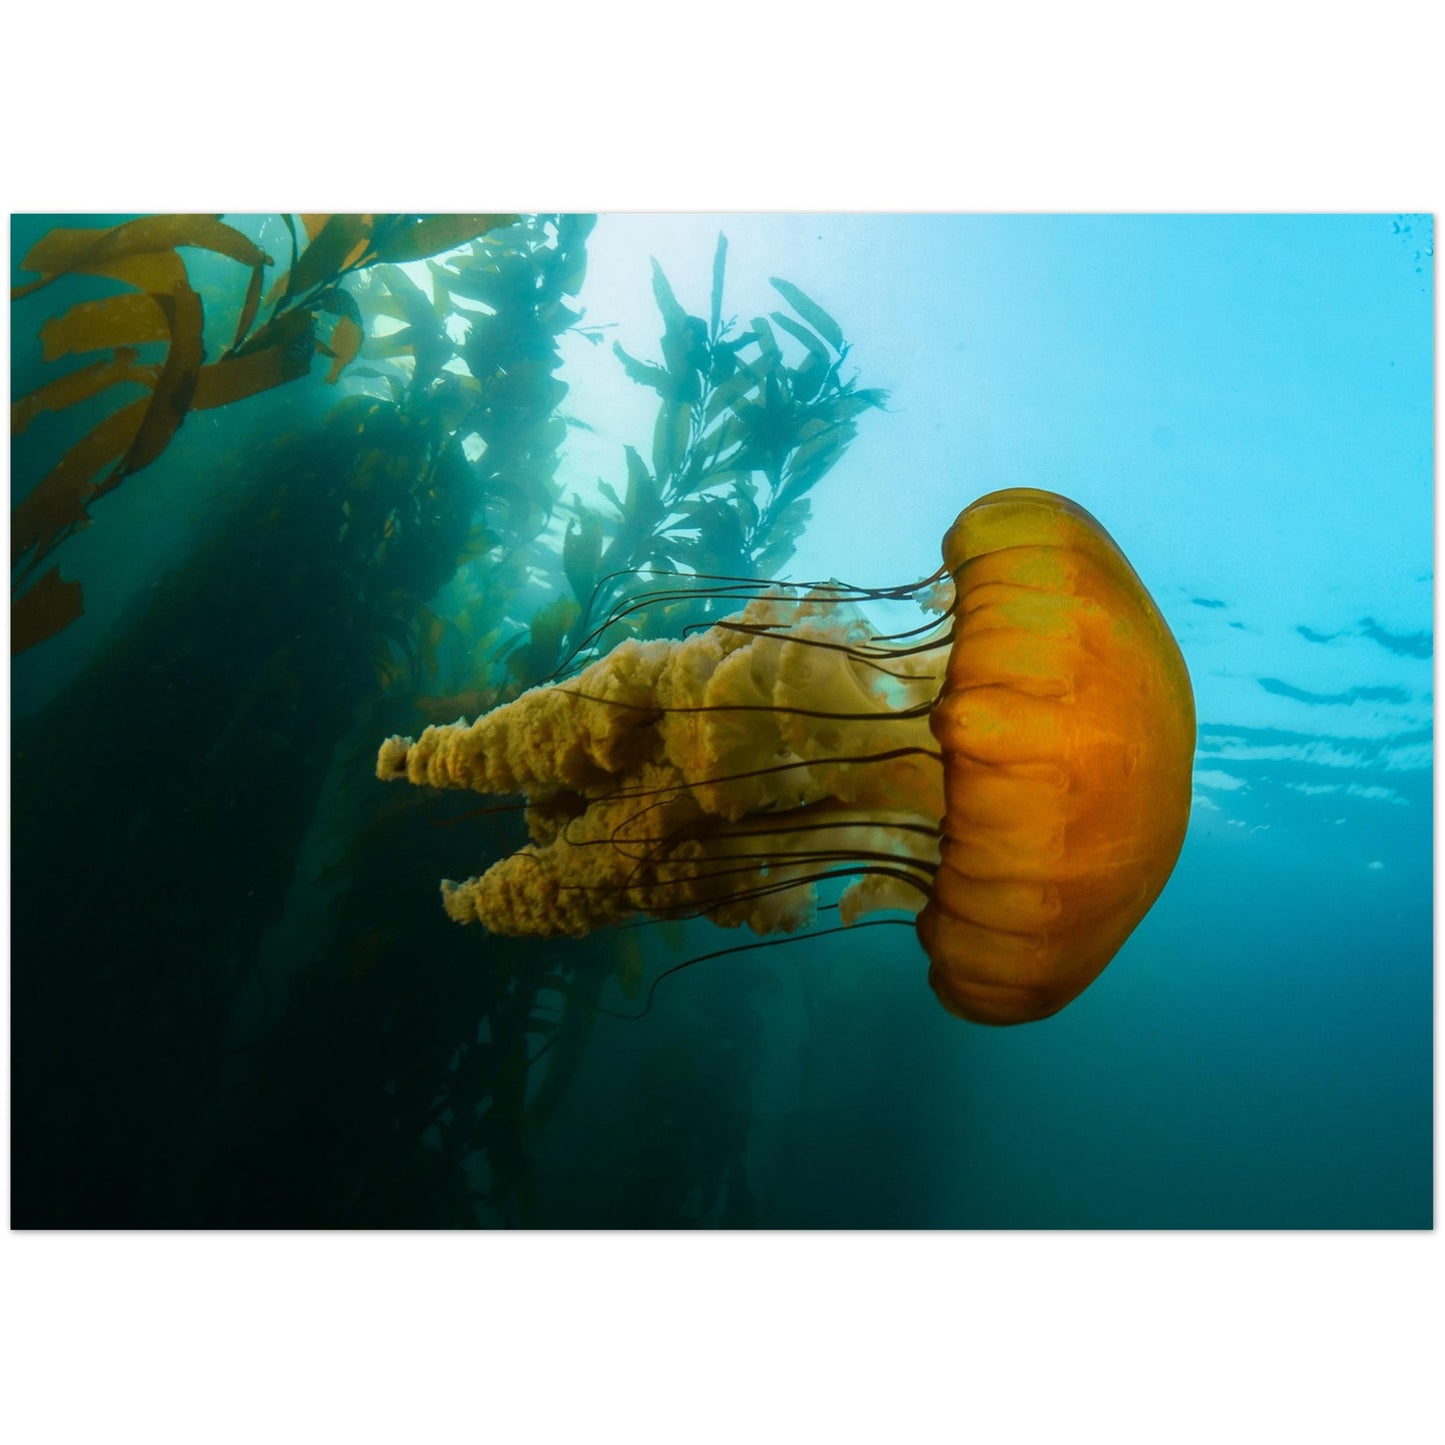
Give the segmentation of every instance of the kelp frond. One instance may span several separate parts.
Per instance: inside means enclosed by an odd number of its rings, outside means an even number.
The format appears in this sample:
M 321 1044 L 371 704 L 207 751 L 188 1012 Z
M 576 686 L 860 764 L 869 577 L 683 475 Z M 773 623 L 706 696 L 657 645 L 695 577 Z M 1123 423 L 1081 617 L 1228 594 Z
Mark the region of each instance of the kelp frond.
M 12 560 L 16 589 L 23 588 L 43 559 L 88 520 L 93 501 L 161 456 L 189 412 L 228 405 L 306 376 L 318 350 L 332 359 L 326 381 L 334 383 L 363 347 L 363 323 L 355 302 L 339 284 L 346 274 L 372 265 L 420 260 L 458 247 L 518 218 L 510 215 L 304 215 L 301 219 L 308 243 L 300 248 L 291 216 L 282 217 L 293 239 L 292 263 L 272 287 L 270 319 L 253 331 L 261 306 L 265 269 L 276 263 L 260 246 L 216 215 L 152 215 L 104 229 L 58 227 L 49 232 L 24 256 L 21 269 L 38 273 L 37 279 L 11 289 L 14 302 L 71 275 L 105 278 L 132 289 L 116 295 L 80 302 L 44 322 L 39 331 L 45 363 L 96 350 L 113 353 L 12 402 L 12 433 L 19 435 L 42 412 L 64 410 L 121 384 L 139 384 L 146 394 L 121 405 L 72 446 L 12 511 Z M 180 248 L 197 249 L 235 260 L 249 272 L 232 343 L 222 356 L 207 365 L 202 298 L 190 279 Z M 80 584 L 62 581 L 54 568 L 12 601 L 12 653 L 47 639 L 81 615 Z M 165 347 L 159 363 L 141 363 L 137 348 L 151 343 Z M 322 315 L 331 319 L 327 337 L 317 336 Z

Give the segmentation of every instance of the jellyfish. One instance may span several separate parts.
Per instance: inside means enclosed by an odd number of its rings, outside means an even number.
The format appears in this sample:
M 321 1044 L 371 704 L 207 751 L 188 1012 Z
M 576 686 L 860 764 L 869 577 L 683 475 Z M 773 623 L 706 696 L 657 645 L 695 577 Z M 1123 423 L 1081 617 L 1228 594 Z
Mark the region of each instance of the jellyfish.
M 378 778 L 524 798 L 531 843 L 465 882 L 442 882 L 443 904 L 451 918 L 506 935 L 579 936 L 637 914 L 662 918 L 700 915 L 763 935 L 799 932 L 815 922 L 819 882 L 847 879 L 836 905 L 844 927 L 877 910 L 912 913 L 930 984 L 945 1009 L 976 1024 L 1009 1025 L 1046 1018 L 1065 1007 L 1103 971 L 1164 889 L 1181 849 L 1189 816 L 1196 716 L 1187 665 L 1158 608 L 1115 541 L 1086 509 L 1051 491 L 1015 487 L 972 502 L 943 537 L 943 568 L 922 582 L 894 589 L 749 584 L 741 611 L 678 641 L 626 640 L 567 680 L 543 685 L 480 717 L 384 741 L 377 757 Z M 914 595 L 941 618 L 914 633 L 876 635 L 860 603 Z

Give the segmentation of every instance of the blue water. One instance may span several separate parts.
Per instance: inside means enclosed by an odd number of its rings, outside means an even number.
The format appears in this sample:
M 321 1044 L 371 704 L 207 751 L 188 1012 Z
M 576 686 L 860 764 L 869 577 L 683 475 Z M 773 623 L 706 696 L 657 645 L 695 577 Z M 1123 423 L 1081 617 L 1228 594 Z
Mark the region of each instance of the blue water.
M 597 287 L 655 254 L 672 276 L 702 276 L 717 228 L 728 231 L 733 285 L 741 291 L 779 266 L 844 321 L 864 383 L 892 389 L 891 413 L 866 419 L 854 450 L 819 490 L 792 575 L 894 583 L 932 570 L 942 530 L 972 497 L 1003 486 L 1047 486 L 1083 502 L 1123 545 L 1175 631 L 1191 669 L 1200 717 L 1193 814 L 1178 869 L 1161 899 L 1098 983 L 1055 1019 L 1003 1032 L 965 1025 L 938 1009 L 912 934 L 882 930 L 694 968 L 670 981 L 646 1027 L 600 1021 L 585 1071 L 540 1145 L 546 1179 L 604 1201 L 624 1187 L 595 1161 L 647 1152 L 635 1140 L 670 1109 L 688 1127 L 743 1130 L 755 1223 L 828 1226 L 1429 1227 L 1432 1221 L 1432 222 L 1422 217 L 859 217 L 604 217 L 591 246 Z M 723 1026 L 746 1055 L 730 1074 L 688 1068 L 689 1046 Z M 657 964 L 718 943 L 702 929 Z
M 717 232 L 729 236 L 726 314 L 746 322 L 781 305 L 768 277 L 792 280 L 839 320 L 862 386 L 888 389 L 889 408 L 861 416 L 854 446 L 817 488 L 788 576 L 899 585 L 935 571 L 942 534 L 970 500 L 1005 486 L 1047 487 L 1085 505 L 1121 544 L 1178 638 L 1194 681 L 1199 725 L 1190 831 L 1168 888 L 1100 980 L 1054 1019 L 1003 1031 L 965 1024 L 939 1008 L 911 927 L 875 928 L 714 959 L 668 978 L 642 1021 L 595 1016 L 573 1066 L 531 1074 L 527 1121 L 467 1159 L 477 1222 L 575 1226 L 1428 1228 L 1432 1225 L 1433 223 L 1423 216 L 1221 217 L 603 215 L 593 233 L 580 305 L 635 357 L 658 355 L 651 257 L 692 314 L 706 315 Z M 297 562 L 296 625 L 261 641 L 204 587 L 204 544 L 227 517 L 226 468 L 256 438 L 306 434 L 336 397 L 314 371 L 303 386 L 189 418 L 162 460 L 96 505 L 96 521 L 58 554 L 86 589 L 86 616 L 14 665 L 14 719 L 40 715 L 106 651 L 110 628 L 174 566 L 209 604 L 162 667 L 205 690 L 166 735 L 167 767 L 205 787 L 149 793 L 130 747 L 115 761 L 80 727 L 63 760 L 71 791 L 31 804 L 28 826 L 71 861 L 71 842 L 94 852 L 130 914 L 128 960 L 55 943 L 49 914 L 30 919 L 15 1028 L 26 1043 L 31 1222 L 336 1223 L 421 1224 L 456 1220 L 452 1185 L 430 1184 L 432 1073 L 483 1041 L 507 968 L 553 975 L 639 945 L 647 973 L 744 940 L 705 923 L 504 948 L 441 917 L 435 879 L 482 871 L 493 831 L 418 823 L 438 866 L 359 875 L 362 899 L 337 925 L 333 904 L 383 847 L 354 821 L 375 811 L 374 738 L 324 714 L 311 671 L 252 726 L 252 679 L 227 674 L 238 640 L 281 657 L 303 624 L 324 662 L 327 590 Z M 625 478 L 622 445 L 650 446 L 657 398 L 625 378 L 609 346 L 562 338 L 570 432 L 558 479 L 586 500 Z M 189 1012 L 187 987 L 229 965 L 227 931 L 208 939 L 187 891 L 125 876 L 136 837 L 162 859 L 172 827 L 186 849 L 212 850 L 222 890 L 265 871 L 262 902 L 225 901 L 249 940 L 235 976 L 265 986 Z M 40 421 L 13 451 L 16 494 L 101 415 L 100 405 Z M 271 1006 L 283 1023 L 253 1066 L 271 1093 L 214 1073 L 212 1038 L 231 1043 Z M 257 832 L 270 757 L 299 756 L 285 822 L 248 851 L 233 814 Z M 36 330 L 55 294 L 16 304 L 15 389 L 41 380 Z M 494 1166 L 528 1181 L 505 1211 L 486 1202 Z M 284 593 L 292 575 L 263 528 L 255 547 Z M 399 1086 L 419 1095 L 398 1128 L 388 1111 Z M 193 272 L 224 295 L 220 261 Z M 605 1006 L 636 1007 L 609 984 Z

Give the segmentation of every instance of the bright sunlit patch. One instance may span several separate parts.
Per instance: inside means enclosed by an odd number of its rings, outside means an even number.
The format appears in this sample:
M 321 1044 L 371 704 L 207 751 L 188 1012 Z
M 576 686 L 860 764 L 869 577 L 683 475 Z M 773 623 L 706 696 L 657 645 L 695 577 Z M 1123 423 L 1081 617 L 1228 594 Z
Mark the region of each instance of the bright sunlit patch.
M 1301 743 L 1252 744 L 1239 737 L 1216 737 L 1201 741 L 1201 749 L 1217 760 L 1262 762 L 1267 761 L 1299 761 L 1323 767 L 1342 768 L 1370 767 L 1386 771 L 1412 771 L 1430 767 L 1434 758 L 1430 738 L 1416 739 L 1381 745 L 1356 739 L 1322 737 Z
M 1288 781 L 1284 786 L 1294 791 L 1310 796 L 1332 793 L 1339 793 L 1368 800 L 1387 802 L 1400 806 L 1409 806 L 1409 800 L 1393 789 L 1377 785 L 1347 784 L 1313 784 Z
M 1232 791 L 1247 788 L 1248 784 L 1242 779 L 1218 770 L 1195 770 L 1194 781 L 1198 785 L 1219 790 Z

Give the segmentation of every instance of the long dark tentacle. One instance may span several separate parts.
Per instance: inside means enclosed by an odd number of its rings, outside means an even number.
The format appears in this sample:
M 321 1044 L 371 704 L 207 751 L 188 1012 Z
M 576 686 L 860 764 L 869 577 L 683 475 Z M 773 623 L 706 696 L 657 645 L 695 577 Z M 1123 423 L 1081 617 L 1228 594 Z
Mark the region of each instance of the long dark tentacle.
M 713 585 L 679 588 L 665 588 L 634 595 L 615 603 L 604 619 L 579 640 L 551 676 L 550 681 L 564 675 L 577 658 L 594 646 L 608 630 L 646 607 L 693 601 L 752 601 L 773 589 L 783 587 L 825 604 L 853 602 L 905 600 L 934 585 L 949 574 L 944 566 L 930 576 L 907 584 L 879 588 L 832 582 L 779 583 L 773 580 L 700 573 L 687 573 L 658 569 L 649 572 L 649 578 L 675 577 L 680 580 L 704 582 Z M 618 570 L 597 581 L 582 618 L 589 616 L 598 596 L 617 578 L 636 574 Z
M 914 926 L 910 919 L 874 919 L 856 923 L 733 946 L 689 959 L 666 969 L 653 980 L 643 1007 L 638 1013 L 626 1013 L 594 1004 L 597 1012 L 619 1020 L 636 1021 L 646 1017 L 651 1008 L 659 986 L 664 980 L 695 965 L 729 955 L 812 940 L 838 933 L 883 926 Z

